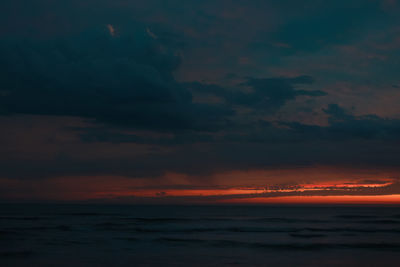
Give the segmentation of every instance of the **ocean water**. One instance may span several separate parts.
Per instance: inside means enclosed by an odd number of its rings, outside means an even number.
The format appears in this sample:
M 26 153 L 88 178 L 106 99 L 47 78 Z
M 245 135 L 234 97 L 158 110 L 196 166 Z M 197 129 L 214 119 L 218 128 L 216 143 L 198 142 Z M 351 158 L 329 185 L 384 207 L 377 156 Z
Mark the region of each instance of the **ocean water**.
M 144 206 L 114 205 L 43 205 L 1 204 L 0 209 L 0 266 L 400 266 L 400 208 L 392 206 L 214 206 Z

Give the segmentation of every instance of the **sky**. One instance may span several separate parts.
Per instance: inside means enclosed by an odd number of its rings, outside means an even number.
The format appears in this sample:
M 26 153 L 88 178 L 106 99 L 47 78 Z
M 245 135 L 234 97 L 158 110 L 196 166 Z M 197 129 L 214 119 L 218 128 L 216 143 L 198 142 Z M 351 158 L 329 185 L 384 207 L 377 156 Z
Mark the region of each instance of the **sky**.
M 339 1 L 305 0 L 301 1 L 221 0 L 188 1 L 84 0 L 1 0 L 0 9 L 0 201 L 63 201 L 167 204 L 218 203 L 400 203 L 400 15 L 400 0 L 353 0 Z

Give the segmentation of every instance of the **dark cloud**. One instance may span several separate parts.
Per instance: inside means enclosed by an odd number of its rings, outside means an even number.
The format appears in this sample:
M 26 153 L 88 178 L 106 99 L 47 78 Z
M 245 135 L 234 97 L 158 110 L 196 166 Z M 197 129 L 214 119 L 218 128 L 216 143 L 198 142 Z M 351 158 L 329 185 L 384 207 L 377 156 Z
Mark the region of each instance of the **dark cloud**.
M 392 132 L 390 137 L 380 134 L 366 136 L 362 130 L 358 129 L 356 125 L 347 121 L 346 125 L 355 125 L 345 131 L 339 126 L 308 126 L 300 124 L 288 124 L 283 127 L 276 127 L 271 125 L 253 132 L 249 130 L 229 133 L 221 136 L 192 134 L 156 137 L 105 131 L 81 132 L 82 141 L 81 148 L 67 154 L 60 154 L 53 159 L 29 158 L 20 155 L 13 157 L 3 157 L 1 161 L 1 177 L 26 178 L 47 178 L 63 176 L 102 175 L 112 175 L 132 177 L 159 177 L 168 173 L 181 173 L 200 178 L 217 173 L 235 170 L 267 169 L 301 167 L 319 165 L 340 166 L 356 168 L 396 168 L 400 163 L 398 155 L 398 146 L 392 146 L 398 139 L 398 133 Z M 111 149 L 107 146 L 88 156 L 80 156 L 80 150 L 94 148 L 88 144 L 99 146 L 103 143 L 112 145 L 129 144 L 139 144 L 149 146 L 149 148 L 141 152 L 131 146 L 124 149 L 121 145 L 119 152 Z M 386 131 L 381 122 L 376 126 L 379 132 Z
M 330 104 L 328 107 L 328 108 L 322 110 L 328 115 L 329 115 L 329 119 L 330 123 L 334 123 L 338 121 L 354 120 L 354 116 L 352 115 L 347 111 L 338 105 L 336 104 Z
M 233 97 L 233 102 L 243 105 L 252 107 L 253 106 L 260 109 L 265 109 L 271 111 L 275 111 L 282 107 L 288 101 L 296 99 L 299 96 L 310 96 L 314 97 L 327 95 L 324 91 L 314 90 L 309 91 L 303 90 L 297 90 L 295 86 L 299 84 L 310 84 L 314 82 L 312 77 L 308 76 L 301 76 L 293 78 L 270 78 L 266 79 L 252 78 L 248 78 L 247 81 L 243 83 L 244 86 L 248 86 L 252 89 L 252 93 L 244 93 L 238 94 Z
M 329 116 L 328 118 L 329 126 L 308 125 L 296 122 L 280 122 L 281 125 L 287 126 L 293 135 L 300 135 L 299 140 L 305 140 L 308 138 L 316 140 L 342 141 L 351 140 L 376 140 L 396 142 L 400 141 L 399 137 L 400 131 L 400 120 L 394 119 L 387 119 L 374 115 L 355 116 L 343 108 L 336 104 L 330 104 L 327 108 L 322 110 Z
M 219 97 L 227 103 L 233 105 L 244 106 L 259 111 L 275 112 L 285 105 L 288 101 L 293 100 L 300 96 L 318 97 L 328 95 L 324 92 L 319 90 L 300 90 L 295 87 L 298 85 L 308 85 L 313 83 L 314 79 L 309 76 L 297 76 L 299 77 L 289 78 L 282 77 L 276 78 L 259 78 L 247 77 L 245 82 L 238 85 L 241 87 L 246 87 L 250 88 L 250 91 L 242 88 L 236 89 L 227 89 L 215 84 L 205 84 L 197 82 L 185 83 L 185 85 L 195 93 L 201 94 L 212 95 Z
M 297 6 L 299 12 L 293 11 L 299 15 L 294 15 L 292 20 L 288 20 L 279 30 L 275 35 L 277 41 L 288 44 L 291 48 L 291 53 L 297 53 L 303 51 L 309 52 L 318 50 L 324 47 L 339 44 L 345 44 L 363 34 L 366 29 L 370 30 L 381 24 L 386 22 L 387 16 L 380 8 L 380 1 L 367 1 L 369 2 L 355 0 L 344 3 L 340 1 L 328 3 L 321 1 L 305 1 L 301 6 Z
M 217 127 L 235 113 L 227 107 L 208 104 L 196 104 L 192 102 L 192 94 L 173 79 L 172 72 L 178 68 L 180 61 L 177 50 L 155 40 L 144 31 L 114 37 L 105 33 L 97 33 L 87 36 L 80 36 L 73 39 L 42 42 L 4 42 L 1 47 L 0 62 L 1 75 L 0 80 L 1 88 L 0 105 L 3 114 L 24 114 L 84 117 L 102 123 L 130 127 L 165 130 L 197 129 L 210 130 Z
M 354 138 L 386 140 L 392 140 L 399 141 L 398 137 L 400 133 L 400 120 L 394 119 L 387 119 L 374 115 L 353 116 L 339 106 L 334 104 L 335 105 L 329 105 L 329 109 L 323 110 L 330 116 L 329 120 L 331 124 L 329 130 L 332 134 L 342 138 Z

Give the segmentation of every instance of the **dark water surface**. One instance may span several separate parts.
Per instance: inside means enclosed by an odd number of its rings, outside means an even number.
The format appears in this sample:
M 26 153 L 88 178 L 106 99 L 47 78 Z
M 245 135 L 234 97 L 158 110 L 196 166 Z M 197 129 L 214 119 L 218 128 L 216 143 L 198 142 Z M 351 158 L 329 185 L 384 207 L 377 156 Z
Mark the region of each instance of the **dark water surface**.
M 171 206 L 83 205 L 43 205 L 1 204 L 0 209 L 0 266 L 400 266 L 400 208 L 392 206 L 362 206 L 356 207 L 322 206 Z

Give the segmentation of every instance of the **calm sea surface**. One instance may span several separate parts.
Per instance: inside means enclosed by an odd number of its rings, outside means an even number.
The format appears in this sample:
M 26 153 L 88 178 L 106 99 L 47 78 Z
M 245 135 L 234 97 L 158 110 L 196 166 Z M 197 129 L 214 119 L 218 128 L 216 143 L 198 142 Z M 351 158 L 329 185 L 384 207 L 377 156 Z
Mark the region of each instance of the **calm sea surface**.
M 0 266 L 400 266 L 400 208 L 391 206 L 369 206 L 349 207 L 327 206 L 175 206 L 51 205 L 14 205 L 1 204 L 0 209 Z

